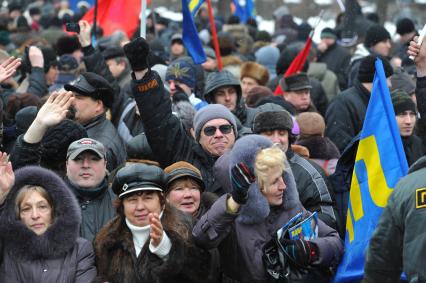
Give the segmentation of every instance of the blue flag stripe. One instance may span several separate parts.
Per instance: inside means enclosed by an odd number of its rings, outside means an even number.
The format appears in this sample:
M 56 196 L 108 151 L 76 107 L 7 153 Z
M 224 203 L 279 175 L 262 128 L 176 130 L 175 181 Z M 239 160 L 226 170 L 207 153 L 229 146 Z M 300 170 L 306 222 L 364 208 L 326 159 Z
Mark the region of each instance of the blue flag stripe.
M 207 59 L 203 47 L 199 38 L 197 30 L 193 21 L 193 18 L 189 9 L 189 0 L 182 0 L 183 27 L 183 33 L 182 38 L 185 46 L 189 54 L 197 65 L 205 62 Z

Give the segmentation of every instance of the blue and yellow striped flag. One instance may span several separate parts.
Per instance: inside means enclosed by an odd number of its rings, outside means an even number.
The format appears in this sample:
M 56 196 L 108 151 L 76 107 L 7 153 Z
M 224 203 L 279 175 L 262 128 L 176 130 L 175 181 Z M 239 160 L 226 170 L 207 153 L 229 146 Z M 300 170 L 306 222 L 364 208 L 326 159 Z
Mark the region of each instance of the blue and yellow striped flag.
M 195 16 L 195 15 L 198 11 L 201 6 L 204 2 L 204 0 L 189 0 L 189 5 L 188 3 L 189 9 L 193 17 Z
M 346 227 L 345 251 L 333 283 L 338 283 L 358 281 L 363 279 L 365 254 L 372 234 L 375 229 L 383 209 L 386 205 L 388 198 L 399 179 L 407 174 L 408 167 L 387 84 L 382 62 L 378 57 L 375 64 L 376 70 L 371 95 L 361 133 L 352 177 Z
M 196 28 L 193 19 L 193 17 L 190 12 L 189 5 L 191 0 L 182 0 L 182 7 L 183 21 L 182 30 L 183 28 L 182 38 L 185 47 L 195 63 L 198 64 L 204 63 L 207 59 L 201 42 Z

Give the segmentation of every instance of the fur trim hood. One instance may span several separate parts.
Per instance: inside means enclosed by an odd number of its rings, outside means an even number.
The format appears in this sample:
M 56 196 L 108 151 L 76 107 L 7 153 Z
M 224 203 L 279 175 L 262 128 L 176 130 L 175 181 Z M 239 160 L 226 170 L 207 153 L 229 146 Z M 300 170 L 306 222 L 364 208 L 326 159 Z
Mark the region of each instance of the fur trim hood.
M 61 178 L 51 171 L 37 166 L 30 166 L 19 169 L 15 173 L 15 184 L 11 189 L 5 201 L 3 212 L 0 219 L 0 232 L 7 248 L 13 251 L 13 255 L 20 259 L 27 260 L 55 258 L 65 255 L 74 245 L 76 240 L 79 235 L 79 228 L 81 221 L 81 215 L 78 203 L 74 195 Z M 26 185 L 37 185 L 43 187 L 52 198 L 54 210 L 54 217 L 52 225 L 47 229 L 45 233 L 39 236 L 25 226 L 17 217 L 15 211 L 15 200 L 20 189 Z
M 231 184 L 230 177 L 232 167 L 239 162 L 244 162 L 253 169 L 256 155 L 259 150 L 272 146 L 272 142 L 268 139 L 259 135 L 249 135 L 241 138 L 237 141 L 227 157 L 222 162 L 223 166 L 222 166 L 216 170 L 227 170 L 227 183 Z M 237 217 L 237 221 L 246 224 L 255 224 L 260 223 L 266 219 L 270 212 L 270 207 L 265 197 L 261 193 L 257 182 L 254 182 L 249 189 L 249 194 L 247 203 L 241 207 L 240 215 Z M 282 208 L 285 210 L 290 210 L 300 203 L 297 189 L 293 174 L 288 163 L 286 162 L 283 178 L 287 187 L 283 195 L 283 199 Z M 220 173 L 221 176 L 226 175 L 225 171 Z

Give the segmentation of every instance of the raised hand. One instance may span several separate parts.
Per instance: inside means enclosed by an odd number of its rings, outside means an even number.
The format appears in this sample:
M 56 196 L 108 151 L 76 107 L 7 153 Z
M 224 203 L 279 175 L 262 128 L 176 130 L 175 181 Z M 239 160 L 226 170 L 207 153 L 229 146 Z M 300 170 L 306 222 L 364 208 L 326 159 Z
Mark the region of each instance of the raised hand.
M 78 35 L 80 43 L 82 47 L 86 47 L 91 45 L 91 25 L 86 21 L 85 20 L 81 20 L 80 22 L 79 20 L 80 31 L 79 35 Z
M 133 71 L 142 71 L 148 68 L 148 57 L 150 50 L 149 45 L 145 39 L 141 37 L 138 37 L 125 45 L 123 47 L 125 54 L 128 59 L 130 64 Z
M 0 83 L 5 81 L 11 77 L 12 77 L 16 70 L 21 64 L 21 60 L 20 58 L 16 58 L 12 56 L 10 57 L 0 65 Z
M 163 228 L 158 214 L 156 213 L 151 213 L 149 214 L 150 228 L 150 232 L 151 244 L 155 247 L 157 247 L 160 243 L 163 237 Z
M 63 90 L 61 91 L 56 91 L 51 94 L 45 104 L 41 108 L 38 113 L 36 117 L 36 121 L 47 127 L 49 127 L 58 124 L 65 119 L 69 108 L 74 98 L 72 96 L 72 92 Z
M 418 35 L 417 37 L 416 35 L 410 43 L 410 44 L 408 48 L 407 53 L 409 56 L 415 56 L 414 61 L 416 65 L 417 75 L 419 77 L 421 77 L 426 76 L 426 46 L 425 42 L 426 38 L 423 38 L 423 44 L 417 42 L 418 40 Z
M 44 66 L 44 58 L 41 49 L 36 46 L 31 46 L 29 49 L 28 57 L 32 67 L 38 67 L 43 68 Z
M 15 176 L 12 167 L 12 165 L 7 154 L 0 151 L 0 204 L 3 202 L 6 196 L 10 189 L 13 185 L 15 180 Z

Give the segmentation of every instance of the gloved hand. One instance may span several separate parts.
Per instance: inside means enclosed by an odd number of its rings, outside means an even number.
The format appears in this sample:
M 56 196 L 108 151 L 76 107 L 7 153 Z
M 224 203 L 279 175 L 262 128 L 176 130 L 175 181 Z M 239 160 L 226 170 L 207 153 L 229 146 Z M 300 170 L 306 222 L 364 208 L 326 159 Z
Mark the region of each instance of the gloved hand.
M 147 42 L 144 38 L 140 37 L 139 37 L 124 45 L 124 47 L 123 47 L 125 54 L 128 59 L 130 64 L 133 71 L 141 71 L 148 68 L 148 60 L 147 60 L 150 50 L 149 44 Z
M 234 166 L 231 170 L 232 191 L 231 194 L 233 200 L 239 204 L 245 204 L 247 200 L 248 196 L 248 190 L 251 184 L 255 181 L 255 177 L 247 165 L 241 162 Z
M 307 241 L 302 239 L 292 240 L 286 239 L 282 239 L 281 242 L 284 248 L 288 255 L 298 266 L 302 267 L 306 267 L 319 258 L 319 251 L 317 245 L 311 242 L 312 241 Z

